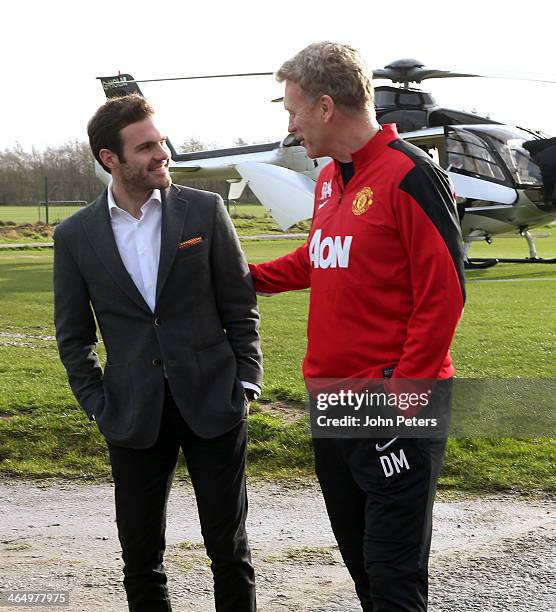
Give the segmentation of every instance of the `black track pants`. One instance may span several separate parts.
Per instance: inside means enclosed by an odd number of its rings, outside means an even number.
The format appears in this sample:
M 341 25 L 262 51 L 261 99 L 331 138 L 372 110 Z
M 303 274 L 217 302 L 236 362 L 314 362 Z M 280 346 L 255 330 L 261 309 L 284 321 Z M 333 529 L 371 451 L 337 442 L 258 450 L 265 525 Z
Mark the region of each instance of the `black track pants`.
M 365 612 L 423 612 L 427 610 L 428 590 L 428 563 L 432 526 L 432 511 L 437 482 L 445 451 L 446 439 L 386 439 L 314 438 L 316 470 L 333 530 L 345 563 L 354 581 L 357 594 Z M 439 382 L 439 398 L 449 404 L 451 397 L 451 380 Z

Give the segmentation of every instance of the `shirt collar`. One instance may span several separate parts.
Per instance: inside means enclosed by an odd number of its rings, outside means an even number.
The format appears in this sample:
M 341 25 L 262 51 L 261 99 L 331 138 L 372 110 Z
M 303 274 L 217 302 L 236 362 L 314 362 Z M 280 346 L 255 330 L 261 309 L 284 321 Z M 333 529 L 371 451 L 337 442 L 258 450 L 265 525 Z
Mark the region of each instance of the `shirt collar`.
M 380 130 L 360 149 L 352 154 L 352 160 L 356 169 L 361 166 L 369 163 L 380 153 L 384 146 L 388 145 L 392 141 L 398 139 L 399 137 L 395 123 L 382 125 Z
M 115 213 L 118 212 L 129 216 L 133 218 L 128 212 L 120 208 L 116 203 L 113 196 L 112 187 L 113 183 L 111 179 L 108 188 L 107 193 L 107 197 L 109 213 L 111 218 L 113 218 Z M 141 211 L 143 214 L 147 206 L 150 202 L 154 202 L 158 204 L 162 203 L 161 193 L 159 189 L 154 189 L 147 200 L 141 207 Z

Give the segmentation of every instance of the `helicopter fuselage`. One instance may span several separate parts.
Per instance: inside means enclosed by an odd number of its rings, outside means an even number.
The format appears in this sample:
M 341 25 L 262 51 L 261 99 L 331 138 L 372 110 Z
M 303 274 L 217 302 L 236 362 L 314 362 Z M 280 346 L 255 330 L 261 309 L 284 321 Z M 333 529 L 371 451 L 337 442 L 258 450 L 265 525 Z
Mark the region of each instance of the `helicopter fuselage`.
M 458 202 L 465 210 L 462 225 L 464 237 L 469 240 L 489 239 L 493 235 L 514 230 L 520 231 L 556 220 L 556 203 L 546 203 L 543 199 L 543 184 L 540 169 L 522 146 L 524 140 L 534 135 L 511 126 L 499 124 L 473 124 L 427 128 L 399 134 L 400 136 L 428 153 L 436 162 L 447 170 L 454 184 Z M 237 166 L 244 163 L 272 164 L 300 173 L 315 181 L 330 158 L 309 159 L 300 145 L 271 144 L 181 155 L 172 164 L 171 171 L 177 180 L 192 178 L 226 178 L 232 181 L 243 180 Z
M 382 86 L 375 88 L 376 115 L 380 123 L 396 123 L 401 137 L 424 151 L 449 173 L 455 188 L 465 241 L 490 240 L 491 236 L 515 230 L 523 234 L 530 228 L 556 220 L 556 143 L 540 134 L 500 123 L 475 114 L 439 107 L 431 94 L 408 84 L 430 78 L 479 76 L 448 71 L 427 69 L 422 63 L 412 59 L 403 59 L 373 72 L 374 78 L 384 78 L 400 83 L 402 87 Z M 183 182 L 196 178 L 220 178 L 230 182 L 229 199 L 238 198 L 248 182 L 259 199 L 284 229 L 312 215 L 314 184 L 329 158 L 310 159 L 291 133 L 281 142 L 178 154 L 168 142 L 172 152 L 171 173 L 176 181 Z M 107 97 L 141 92 L 132 76 L 100 77 Z M 97 163 L 97 174 L 106 185 L 110 178 Z

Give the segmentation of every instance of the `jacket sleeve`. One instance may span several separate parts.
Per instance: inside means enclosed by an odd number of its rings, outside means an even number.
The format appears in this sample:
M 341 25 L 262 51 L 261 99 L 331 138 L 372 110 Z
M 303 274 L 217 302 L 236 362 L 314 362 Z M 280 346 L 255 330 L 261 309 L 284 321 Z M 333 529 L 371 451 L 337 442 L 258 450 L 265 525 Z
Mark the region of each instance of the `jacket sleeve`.
M 408 322 L 406 339 L 398 366 L 394 369 L 393 378 L 436 378 L 446 357 L 462 312 L 465 298 L 462 237 L 452 188 L 448 177 L 440 168 L 428 163 L 418 163 L 406 176 L 400 185 L 393 203 L 393 213 L 396 218 L 401 240 L 408 255 L 413 302 L 413 311 Z
M 261 294 L 273 294 L 293 290 L 301 290 L 311 287 L 311 265 L 308 241 L 306 243 L 290 253 L 274 260 L 260 264 L 249 264 L 250 269 L 256 291 Z M 320 193 L 322 185 L 324 180 L 331 180 L 334 166 L 332 161 L 318 176 L 315 188 L 315 194 Z M 317 208 L 317 202 L 315 198 L 313 210 L 313 219 Z
M 104 392 L 102 382 L 102 370 L 95 350 L 97 343 L 96 326 L 86 285 L 76 263 L 62 237 L 58 228 L 54 235 L 54 314 L 57 344 L 61 360 L 66 369 L 70 386 L 77 400 L 91 420 L 104 405 Z
M 241 248 L 237 234 L 220 196 L 216 195 L 216 202 L 211 253 L 211 268 L 218 311 L 229 342 L 235 355 L 238 368 L 238 377 L 242 381 L 261 386 L 263 374 L 259 335 L 259 316 L 256 302 L 256 298 L 247 263 Z
M 310 287 L 310 265 L 308 251 L 308 244 L 306 243 L 297 249 L 286 255 L 269 262 L 258 264 L 249 264 L 250 269 L 256 291 L 260 293 L 271 294 L 292 290 L 298 290 Z

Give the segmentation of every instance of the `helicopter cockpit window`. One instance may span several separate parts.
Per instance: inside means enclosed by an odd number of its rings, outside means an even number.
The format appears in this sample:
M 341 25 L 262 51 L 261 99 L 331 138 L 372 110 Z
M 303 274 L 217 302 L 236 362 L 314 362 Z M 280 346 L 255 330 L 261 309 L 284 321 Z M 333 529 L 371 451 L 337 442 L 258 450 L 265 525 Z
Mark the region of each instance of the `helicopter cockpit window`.
M 397 103 L 402 106 L 413 106 L 420 107 L 423 103 L 421 97 L 419 93 L 411 92 L 407 92 L 400 90 L 398 94 L 398 98 Z
M 457 172 L 488 179 L 494 182 L 505 183 L 507 182 L 505 174 L 489 150 L 487 144 L 475 135 L 463 130 L 459 130 L 448 133 L 446 142 L 447 146 L 447 170 L 453 172 Z
M 394 91 L 376 88 L 375 93 L 375 107 L 380 108 L 392 107 L 396 105 L 398 93 L 398 88 Z
M 491 126 L 487 128 L 481 128 L 476 130 L 492 144 L 506 165 L 514 180 L 517 184 L 524 185 L 542 185 L 542 175 L 539 167 L 535 162 L 531 160 L 529 152 L 523 148 L 523 143 L 531 138 L 531 134 L 517 129 L 509 129 L 505 127 Z
M 381 124 L 396 123 L 399 132 L 408 132 L 420 129 L 426 126 L 427 112 L 422 110 L 413 109 L 411 110 L 397 110 L 384 112 L 378 115 L 378 119 Z

